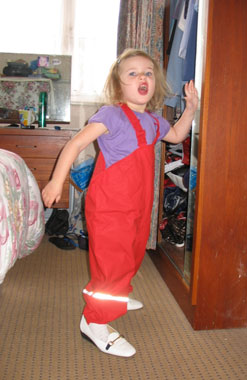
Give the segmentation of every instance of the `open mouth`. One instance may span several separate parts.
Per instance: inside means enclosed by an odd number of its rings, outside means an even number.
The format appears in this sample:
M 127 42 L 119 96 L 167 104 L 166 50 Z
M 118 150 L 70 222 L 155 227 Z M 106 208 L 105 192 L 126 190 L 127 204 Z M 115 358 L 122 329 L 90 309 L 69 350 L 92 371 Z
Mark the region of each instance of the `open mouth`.
M 146 83 L 142 83 L 138 88 L 138 90 L 139 94 L 144 95 L 146 95 L 148 92 L 148 85 Z

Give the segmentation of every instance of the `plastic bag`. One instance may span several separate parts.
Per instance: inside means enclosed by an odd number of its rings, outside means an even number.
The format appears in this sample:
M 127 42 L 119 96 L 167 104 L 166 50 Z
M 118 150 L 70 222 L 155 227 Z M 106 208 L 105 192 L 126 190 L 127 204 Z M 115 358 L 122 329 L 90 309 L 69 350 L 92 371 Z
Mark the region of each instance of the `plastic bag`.
M 72 180 L 81 190 L 85 190 L 88 186 L 94 169 L 95 162 L 94 158 L 90 158 L 83 162 L 75 168 L 70 169 L 70 175 Z

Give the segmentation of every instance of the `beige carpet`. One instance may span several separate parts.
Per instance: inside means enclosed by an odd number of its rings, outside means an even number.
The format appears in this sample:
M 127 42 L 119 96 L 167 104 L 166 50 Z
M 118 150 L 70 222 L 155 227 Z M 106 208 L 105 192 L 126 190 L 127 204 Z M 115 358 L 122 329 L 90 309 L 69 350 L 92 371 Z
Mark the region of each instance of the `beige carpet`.
M 79 330 L 79 323 L 83 302 L 81 290 L 88 280 L 87 252 L 79 250 L 71 251 L 60 250 L 47 241 L 46 236 L 40 247 L 31 255 L 18 261 L 8 274 L 0 288 L 0 380 L 127 380 L 184 379 L 227 380 L 247 379 L 247 329 L 220 330 L 214 331 L 193 331 L 147 254 L 138 274 L 134 280 L 134 296 L 145 303 L 144 309 L 130 312 L 112 324 L 137 348 L 137 355 L 128 359 L 115 357 L 101 353 L 95 346 L 82 339 Z

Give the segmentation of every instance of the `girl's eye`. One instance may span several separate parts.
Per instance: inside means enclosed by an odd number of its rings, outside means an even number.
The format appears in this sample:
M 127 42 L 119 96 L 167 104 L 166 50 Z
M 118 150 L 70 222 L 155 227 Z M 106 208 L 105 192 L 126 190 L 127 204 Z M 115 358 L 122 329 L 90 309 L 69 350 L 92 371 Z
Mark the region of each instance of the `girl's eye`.
M 139 74 L 136 72 L 131 72 L 130 71 L 129 76 L 135 77 L 139 75 L 144 75 L 148 77 L 152 77 L 153 76 L 153 72 L 149 71 L 147 72 L 139 73 Z

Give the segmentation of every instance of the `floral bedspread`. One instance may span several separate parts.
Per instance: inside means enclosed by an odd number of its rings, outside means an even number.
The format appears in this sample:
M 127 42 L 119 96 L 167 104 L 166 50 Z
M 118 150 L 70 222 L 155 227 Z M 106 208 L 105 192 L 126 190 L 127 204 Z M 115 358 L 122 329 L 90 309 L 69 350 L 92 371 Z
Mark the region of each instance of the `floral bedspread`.
M 33 252 L 40 242 L 44 234 L 44 210 L 39 189 L 36 180 L 22 158 L 16 154 L 6 150 L 0 149 L 0 284 L 2 283 L 7 272 L 14 264 L 18 258 L 21 258 Z

